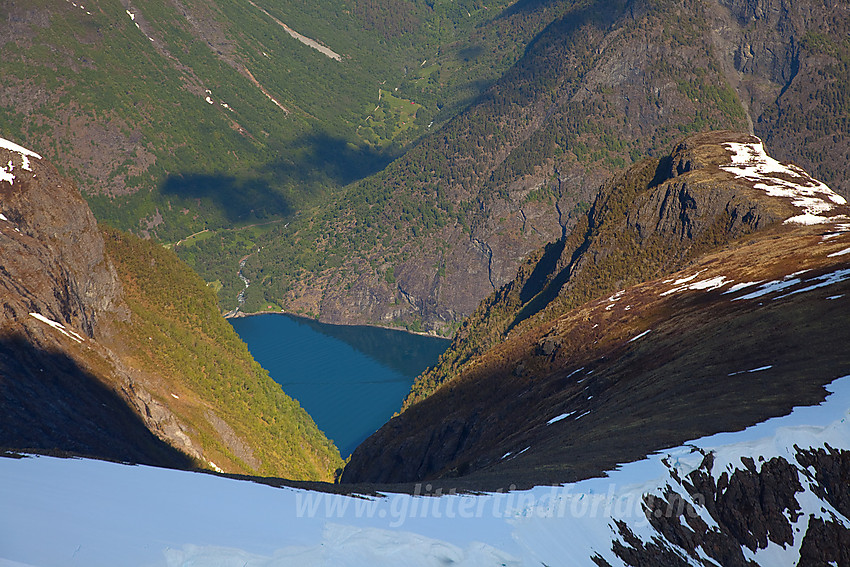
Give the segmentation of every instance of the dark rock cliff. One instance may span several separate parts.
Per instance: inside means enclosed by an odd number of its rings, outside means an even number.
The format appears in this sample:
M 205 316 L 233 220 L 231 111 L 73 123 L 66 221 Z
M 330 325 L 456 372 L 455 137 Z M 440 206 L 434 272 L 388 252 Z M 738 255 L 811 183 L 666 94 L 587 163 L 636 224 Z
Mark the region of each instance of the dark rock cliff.
M 850 564 L 850 530 L 841 517 L 847 518 L 847 511 L 834 507 L 839 515 L 822 507 L 820 517 L 802 511 L 801 501 L 806 497 L 803 482 L 826 507 L 834 503 L 823 495 L 829 484 L 822 482 L 826 473 L 846 484 L 849 480 L 850 452 L 833 448 L 826 444 L 822 448 L 796 449 L 796 462 L 783 456 L 756 459 L 743 455 L 738 466 L 732 470 L 716 471 L 713 453 L 705 454 L 702 464 L 683 478 L 671 473 L 674 489 L 669 485 L 662 495 L 646 494 L 643 499 L 646 518 L 657 536 L 650 542 L 640 540 L 625 522 L 616 521 L 619 538 L 612 545 L 613 554 L 629 566 L 690 565 L 685 556 L 697 560 L 707 557 L 723 566 L 749 566 L 774 564 L 776 558 L 758 557 L 757 553 L 770 547 L 783 548 L 799 566 Z M 597 565 L 609 565 L 606 561 L 596 558 Z M 818 459 L 808 460 L 811 454 L 819 454 Z

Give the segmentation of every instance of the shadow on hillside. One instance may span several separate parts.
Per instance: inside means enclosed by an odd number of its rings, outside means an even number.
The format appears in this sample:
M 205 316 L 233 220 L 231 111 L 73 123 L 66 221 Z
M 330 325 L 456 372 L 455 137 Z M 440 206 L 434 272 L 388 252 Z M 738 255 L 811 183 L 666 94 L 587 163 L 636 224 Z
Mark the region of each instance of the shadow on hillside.
M 264 218 L 272 216 L 283 216 L 292 212 L 292 207 L 288 199 L 267 180 L 255 174 L 240 176 L 217 174 L 190 173 L 169 175 L 161 187 L 164 195 L 170 194 L 189 199 L 199 199 L 212 202 L 213 206 L 222 211 L 231 222 L 252 218 Z
M 229 221 L 286 216 L 294 212 L 294 200 L 319 193 L 327 187 L 342 186 L 362 179 L 383 169 L 397 156 L 398 152 L 355 146 L 344 139 L 320 132 L 306 135 L 290 144 L 280 145 L 274 150 L 279 158 L 256 169 L 233 174 L 211 173 L 179 173 L 168 176 L 161 187 L 163 195 L 174 195 L 189 199 L 201 199 L 224 212 Z
M 383 150 L 366 146 L 356 146 L 345 139 L 321 132 L 305 135 L 288 147 L 279 151 L 280 158 L 265 167 L 263 171 L 279 179 L 290 180 L 300 183 L 317 183 L 330 182 L 337 185 L 346 185 L 369 176 L 382 170 L 401 153 L 392 149 Z
M 72 454 L 94 458 L 186 469 L 194 467 L 190 458 L 159 439 L 149 431 L 137 413 L 121 397 L 65 354 L 45 351 L 19 335 L 0 339 L 0 432 L 0 448 L 14 451 L 47 453 L 62 455 Z

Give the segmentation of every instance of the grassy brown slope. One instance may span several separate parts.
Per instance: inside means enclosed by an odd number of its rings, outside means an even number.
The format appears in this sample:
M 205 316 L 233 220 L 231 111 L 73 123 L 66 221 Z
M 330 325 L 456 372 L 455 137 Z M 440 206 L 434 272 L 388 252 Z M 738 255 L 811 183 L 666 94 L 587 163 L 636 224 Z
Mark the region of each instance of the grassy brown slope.
M 433 484 L 481 489 L 563 482 L 599 474 L 619 463 L 641 458 L 649 452 L 709 434 L 740 429 L 769 417 L 787 413 L 793 406 L 817 403 L 825 396 L 824 384 L 850 372 L 846 322 L 850 285 L 847 281 L 778 299 L 778 293 L 751 300 L 730 301 L 756 288 L 724 295 L 729 286 L 713 291 L 690 290 L 663 296 L 674 284 L 657 280 L 625 289 L 619 300 L 599 299 L 512 337 L 475 360 L 460 377 L 389 423 L 355 452 L 342 478 L 346 481 L 396 482 L 435 479 Z M 800 277 L 810 281 L 819 275 L 850 268 L 846 256 L 827 256 L 850 246 L 848 234 L 821 243 L 824 227 L 790 227 L 786 225 L 761 233 L 736 247 L 709 255 L 676 276 L 681 278 L 702 271 L 697 281 L 723 275 L 737 282 L 779 279 L 804 269 L 811 270 Z M 549 426 L 546 421 L 568 412 L 576 413 Z M 630 343 L 631 339 L 649 329 L 649 334 Z M 755 372 L 747 371 L 766 366 L 771 368 Z
M 343 464 L 337 449 L 323 434 L 297 402 L 288 397 L 251 356 L 230 325 L 219 315 L 214 294 L 198 277 L 169 250 L 119 231 L 108 229 L 103 232 L 108 254 L 116 266 L 124 289 L 124 298 L 132 313 L 131 323 L 119 324 L 116 345 L 111 345 L 136 372 L 142 372 L 144 386 L 188 426 L 189 434 L 203 449 L 205 457 L 229 472 L 270 475 L 300 480 L 333 480 L 334 471 Z

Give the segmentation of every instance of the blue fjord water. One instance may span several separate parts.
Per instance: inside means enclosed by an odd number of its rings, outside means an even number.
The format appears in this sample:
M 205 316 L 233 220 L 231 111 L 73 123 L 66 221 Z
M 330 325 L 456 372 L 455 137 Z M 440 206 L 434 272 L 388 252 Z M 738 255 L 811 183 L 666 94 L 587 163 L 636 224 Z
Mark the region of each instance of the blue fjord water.
M 447 340 L 374 327 L 327 325 L 312 320 L 281 314 L 261 314 L 229 320 L 256 359 L 282 387 L 287 394 L 299 401 L 329 438 L 334 440 L 344 459 L 363 441 L 385 423 L 400 407 L 416 376 L 436 361 L 449 344 Z

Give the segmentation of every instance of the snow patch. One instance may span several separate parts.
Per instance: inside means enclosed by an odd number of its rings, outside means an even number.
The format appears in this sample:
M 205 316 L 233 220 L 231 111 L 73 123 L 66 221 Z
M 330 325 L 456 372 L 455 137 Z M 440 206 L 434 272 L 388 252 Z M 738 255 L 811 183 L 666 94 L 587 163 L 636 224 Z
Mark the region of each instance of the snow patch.
M 688 285 L 680 285 L 660 294 L 661 297 L 687 290 L 700 290 L 709 291 L 720 288 L 732 282 L 734 280 L 727 280 L 726 276 L 716 276 L 716 277 L 687 284 Z M 692 276 L 691 278 L 688 278 L 684 281 L 689 281 L 696 276 Z
M 608 298 L 608 301 L 617 301 L 624 295 L 625 291 L 626 290 L 620 290 Z
M 677 279 L 672 282 L 674 286 L 678 286 L 685 283 L 692 281 L 706 270 L 701 270 L 690 276 L 682 277 L 684 278 Z
M 762 283 L 763 279 L 758 281 L 750 282 L 744 282 L 733 285 L 729 290 L 723 292 L 723 295 L 734 293 L 743 289 Z
M 14 166 L 12 160 L 9 160 L 8 165 L 0 168 L 0 182 L 6 182 L 13 185 L 16 178 L 13 172 Z
M 761 285 L 759 289 L 748 294 L 734 298 L 730 301 L 735 301 L 745 299 L 754 299 L 772 293 L 778 292 L 801 283 L 801 279 L 789 275 L 781 280 L 776 280 L 767 282 Z
M 565 413 L 555 417 L 547 421 L 547 425 L 550 425 L 557 422 L 562 420 L 576 413 L 576 411 L 572 411 L 572 412 Z
M 569 374 L 566 378 L 569 378 L 582 371 L 583 369 L 584 371 L 584 367 L 580 367 Z
M 727 281 L 725 276 L 717 276 L 717 277 L 693 283 L 688 286 L 688 289 L 697 290 L 711 290 L 719 288 L 725 286 L 730 281 Z
M 810 224 L 821 224 L 835 219 L 830 219 L 823 215 L 833 209 L 835 205 L 845 205 L 847 200 L 834 192 L 825 184 L 809 176 L 804 170 L 793 164 L 783 164 L 769 156 L 764 149 L 761 139 L 756 143 L 724 143 L 723 146 L 731 152 L 731 165 L 720 167 L 725 171 L 752 182 L 754 188 L 762 190 L 772 197 L 790 198 L 793 205 L 804 213 L 785 219 L 785 223 Z
M 604 310 L 609 311 L 614 307 L 615 303 L 621 299 L 625 292 L 625 290 L 620 290 L 612 295 L 607 299 L 610 303 Z
M 773 299 L 777 300 L 793 295 L 810 291 L 845 281 L 850 279 L 850 269 L 842 269 L 816 277 L 806 281 L 808 282 L 818 282 L 775 298 Z
M 828 255 L 827 257 L 836 257 L 845 255 L 849 253 L 850 253 L 850 248 L 846 248 L 846 249 Z
M 80 335 L 72 330 L 68 329 L 62 324 L 52 320 L 38 313 L 32 312 L 29 315 L 57 330 L 64 335 L 70 338 L 78 343 L 82 343 L 85 339 Z
M 733 376 L 746 373 L 752 373 L 767 370 L 772 368 L 772 365 L 767 365 L 756 368 L 748 370 L 745 370 L 729 373 L 728 376 Z
M 803 214 L 790 217 L 783 222 L 783 224 L 793 223 L 803 225 L 815 225 L 829 223 L 832 219 L 807 212 Z
M 32 157 L 38 159 L 42 159 L 42 157 L 38 154 L 6 139 L 0 138 L 0 148 L 15 152 L 20 154 L 25 157 Z
M 645 331 L 632 338 L 628 341 L 626 342 L 630 343 L 635 341 L 643 337 L 652 331 L 649 329 Z

